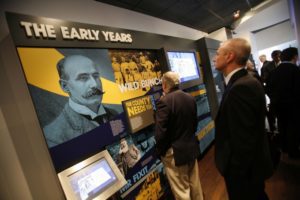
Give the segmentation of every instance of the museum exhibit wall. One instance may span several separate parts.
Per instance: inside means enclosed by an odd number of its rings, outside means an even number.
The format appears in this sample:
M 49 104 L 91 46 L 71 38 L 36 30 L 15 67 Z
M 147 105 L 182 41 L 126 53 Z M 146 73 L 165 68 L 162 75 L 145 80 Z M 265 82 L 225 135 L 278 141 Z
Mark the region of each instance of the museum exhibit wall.
M 25 48 L 25 51 L 30 51 L 25 47 L 32 47 L 31 43 L 24 44 L 20 45 L 17 53 L 12 36 L 8 33 L 1 36 L 1 91 L 6 95 L 1 95 L 1 126 L 1 141 L 5 150 L 1 155 L 1 167 L 4 171 L 1 183 L 1 188 L 6 193 L 2 193 L 3 197 L 10 199 L 20 199 L 21 196 L 26 199 L 64 199 L 62 190 L 56 174 L 58 172 L 53 165 L 53 160 L 49 154 L 43 133 L 41 122 L 36 104 L 33 100 L 26 74 L 24 67 L 24 62 L 20 53 L 20 49 Z M 158 49 L 162 47 L 169 49 L 187 49 L 198 50 L 193 40 L 183 39 L 154 34 L 142 33 L 139 42 L 135 43 L 131 46 L 127 46 L 123 44 L 113 43 L 100 46 L 102 48 L 140 49 L 145 50 Z M 205 123 L 199 125 L 199 139 L 205 136 L 207 132 L 213 130 L 213 125 L 211 119 L 207 119 L 209 112 L 204 115 L 199 114 L 200 120 L 206 120 Z M 205 86 L 200 86 L 187 92 L 189 92 L 198 97 L 199 106 L 203 105 L 203 100 L 205 96 Z M 54 42 L 55 45 L 33 45 L 47 48 L 60 47 L 67 47 L 66 43 L 59 44 Z M 76 43 L 75 47 L 83 48 L 98 47 L 90 44 L 81 46 Z M 204 150 L 213 138 L 211 135 L 207 142 L 201 145 Z M 37 17 L 44 17 L 44 15 L 38 15 Z M 111 28 L 114 30 L 124 30 Z M 63 48 L 60 52 L 64 52 Z M 28 55 L 32 55 L 31 51 Z M 16 26 L 15 28 L 21 28 Z
M 6 22 L 4 14 L 5 11 L 15 12 L 25 14 L 37 16 L 41 16 L 85 23 L 96 24 L 100 24 L 106 26 L 122 28 L 166 35 L 196 40 L 208 35 L 206 33 L 194 29 L 170 22 L 146 15 L 98 2 L 91 0 L 65 0 L 61 1 L 57 0 L 52 1 L 42 0 L 28 0 L 24 1 L 14 0 L 9 1 L 1 1 L 1 5 L 0 9 L 1 13 L 0 20 L 0 40 L 4 36 L 8 34 L 8 27 L 6 26 Z

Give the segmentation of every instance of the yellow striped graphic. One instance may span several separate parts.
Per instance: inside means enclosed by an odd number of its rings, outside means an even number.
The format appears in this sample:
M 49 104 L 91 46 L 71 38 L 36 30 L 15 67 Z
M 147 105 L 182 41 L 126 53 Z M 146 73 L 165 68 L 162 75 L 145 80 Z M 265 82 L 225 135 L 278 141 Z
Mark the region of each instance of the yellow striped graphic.
M 64 93 L 60 87 L 59 82 L 59 78 L 58 73 L 56 69 L 56 65 L 59 60 L 65 56 L 60 53 L 54 48 L 17 48 L 19 55 L 26 78 L 28 83 L 44 90 L 63 96 L 68 96 L 68 94 Z M 147 92 L 141 90 L 127 91 L 123 93 L 120 90 L 118 84 L 112 81 L 102 78 L 101 78 L 103 89 L 105 92 L 102 102 L 110 104 L 121 104 L 122 101 L 140 96 L 145 94 Z
M 215 127 L 214 121 L 213 120 L 211 121 L 202 129 L 198 132 L 197 136 L 198 140 L 200 140 L 210 131 Z

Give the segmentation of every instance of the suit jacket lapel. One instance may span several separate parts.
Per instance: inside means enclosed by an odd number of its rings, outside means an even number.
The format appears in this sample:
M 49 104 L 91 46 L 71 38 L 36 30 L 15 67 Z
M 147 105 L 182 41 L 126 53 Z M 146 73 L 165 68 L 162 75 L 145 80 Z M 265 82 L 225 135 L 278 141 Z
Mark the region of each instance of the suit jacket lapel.
M 233 75 L 230 79 L 228 83 L 222 96 L 222 98 L 219 108 L 218 112 L 217 117 L 218 118 L 219 113 L 223 105 L 223 103 L 227 96 L 234 82 L 240 78 L 244 76 L 248 73 L 246 69 L 242 69 L 238 71 L 234 74 Z
M 242 69 L 238 71 L 234 74 L 233 75 L 230 79 L 227 85 L 226 90 L 230 90 L 230 89 L 235 81 L 244 76 L 248 74 L 246 73 L 248 73 L 246 69 Z

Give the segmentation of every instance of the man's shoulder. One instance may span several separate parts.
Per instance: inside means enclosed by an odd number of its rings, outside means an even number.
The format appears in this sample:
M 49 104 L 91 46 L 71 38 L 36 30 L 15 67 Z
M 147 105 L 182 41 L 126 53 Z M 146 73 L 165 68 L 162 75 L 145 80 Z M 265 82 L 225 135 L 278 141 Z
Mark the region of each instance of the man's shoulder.
M 258 92 L 264 93 L 264 90 L 262 85 L 260 81 L 256 78 L 250 74 L 245 75 L 247 76 L 243 76 L 238 79 L 233 84 L 231 90 L 239 91 L 243 94 L 250 94 L 253 92 L 257 93 Z
M 54 132 L 59 132 L 65 128 L 62 127 L 68 126 L 67 120 L 68 122 L 68 116 L 67 118 L 66 114 L 68 115 L 72 113 L 67 111 L 70 109 L 68 105 L 65 105 L 64 109 L 61 112 L 54 120 L 44 127 L 44 130 L 45 134 L 48 134 L 49 131 L 52 135 L 53 133 Z M 54 129 L 55 131 L 53 131 Z
M 266 69 L 271 70 L 275 69 L 276 67 L 276 65 L 274 61 L 271 61 L 266 64 Z
M 43 128 L 46 130 L 53 130 L 51 131 L 52 133 L 54 129 L 57 132 L 61 132 L 62 130 L 64 131 L 70 129 L 80 129 L 80 127 L 82 124 L 82 120 L 86 121 L 86 119 L 78 113 L 76 112 L 72 109 L 71 108 L 67 102 L 60 114 L 50 123 Z

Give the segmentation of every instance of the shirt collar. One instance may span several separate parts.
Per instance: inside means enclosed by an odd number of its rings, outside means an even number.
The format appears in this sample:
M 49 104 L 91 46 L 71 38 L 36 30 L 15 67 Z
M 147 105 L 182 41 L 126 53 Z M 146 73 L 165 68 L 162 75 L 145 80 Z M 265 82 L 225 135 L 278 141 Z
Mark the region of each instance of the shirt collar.
M 282 63 L 286 63 L 295 64 L 293 62 L 289 61 L 281 61 L 280 64 Z M 279 65 L 278 63 L 277 67 Z
M 243 67 L 239 68 L 238 68 L 232 71 L 226 76 L 224 76 L 225 84 L 227 85 L 230 80 L 231 77 L 238 71 L 243 69 Z
M 91 119 L 93 119 L 98 116 L 105 115 L 106 113 L 106 112 L 102 104 L 100 106 L 97 113 L 94 112 L 87 107 L 82 105 L 75 102 L 70 98 L 69 99 L 69 106 L 76 112 L 83 115 L 87 115 L 91 117 Z

